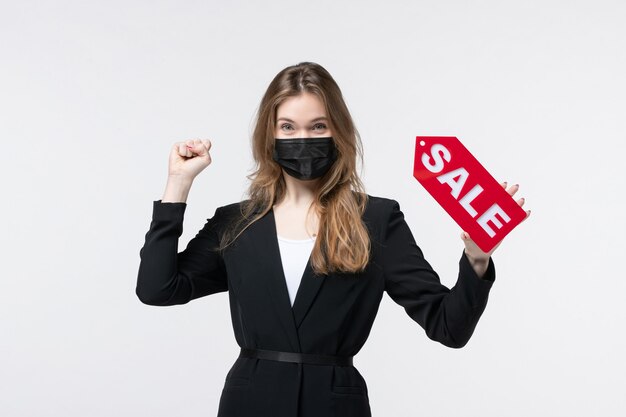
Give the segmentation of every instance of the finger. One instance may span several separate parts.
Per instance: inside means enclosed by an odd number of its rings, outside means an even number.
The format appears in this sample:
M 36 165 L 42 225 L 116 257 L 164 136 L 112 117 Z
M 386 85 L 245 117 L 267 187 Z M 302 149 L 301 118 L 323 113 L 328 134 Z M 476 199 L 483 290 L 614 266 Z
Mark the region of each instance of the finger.
M 519 189 L 519 184 L 513 184 L 507 191 L 512 197 Z
M 523 206 L 525 202 L 525 198 L 521 197 L 523 198 L 518 199 L 517 202 L 520 207 L 522 207 Z
M 200 149 L 202 149 L 202 155 L 205 156 L 205 155 L 208 156 L 209 155 L 210 143 L 208 140 L 202 140 L 200 144 Z
M 178 142 L 178 147 L 177 151 L 180 156 L 187 156 L 187 151 L 188 153 L 187 147 L 185 142 L 180 142 L 179 144 Z
M 507 182 L 505 181 L 499 184 L 502 186 L 506 191 Z
M 194 139 L 194 146 L 197 151 L 198 155 L 203 154 L 203 152 L 202 152 L 204 149 L 205 148 L 204 141 L 200 139 L 196 139 L 195 141 Z
M 199 139 L 195 139 L 187 141 L 187 148 L 189 153 L 189 157 L 202 154 L 202 147 L 203 149 L 202 141 Z

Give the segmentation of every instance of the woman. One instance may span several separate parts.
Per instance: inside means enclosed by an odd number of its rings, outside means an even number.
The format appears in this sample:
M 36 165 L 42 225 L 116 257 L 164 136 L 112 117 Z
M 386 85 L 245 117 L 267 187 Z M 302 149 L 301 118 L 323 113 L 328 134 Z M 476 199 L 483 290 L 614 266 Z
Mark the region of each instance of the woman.
M 217 208 L 215 213 L 181 253 L 177 252 L 189 190 L 195 177 L 211 163 L 211 140 L 190 140 L 176 143 L 170 151 L 168 183 L 162 199 L 153 202 L 153 216 L 141 252 L 136 294 L 143 303 L 159 306 L 182 304 L 207 295 L 225 291 L 229 293 L 231 319 L 240 353 L 227 374 L 219 403 L 218 417 L 273 416 L 342 416 L 371 416 L 366 382 L 351 361 L 367 340 L 384 291 L 424 329 L 429 338 L 455 349 L 467 344 L 487 303 L 489 291 L 496 277 L 491 252 L 484 254 L 464 232 L 461 236 L 465 246 L 460 258 L 458 282 L 451 290 L 443 285 L 417 245 L 396 200 L 366 194 L 356 172 L 356 156 L 362 157 L 360 139 L 338 86 L 324 67 L 307 61 L 281 70 L 270 84 L 260 104 L 253 139 L 253 156 L 257 164 L 248 192 L 250 199 Z M 517 184 L 507 189 L 511 196 L 517 191 Z

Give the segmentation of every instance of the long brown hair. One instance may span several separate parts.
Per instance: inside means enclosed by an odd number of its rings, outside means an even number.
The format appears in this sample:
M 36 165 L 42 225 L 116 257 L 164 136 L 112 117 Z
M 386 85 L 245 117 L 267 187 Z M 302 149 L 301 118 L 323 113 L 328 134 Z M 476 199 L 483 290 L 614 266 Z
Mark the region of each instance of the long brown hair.
M 360 136 L 354 124 L 339 87 L 328 71 L 318 64 L 310 62 L 302 62 L 281 70 L 271 82 L 261 100 L 256 116 L 256 122 L 252 137 L 252 147 L 255 169 L 247 178 L 252 181 L 247 191 L 249 198 L 241 202 L 241 216 L 235 224 L 223 232 L 219 249 L 223 250 L 230 244 L 251 224 L 268 213 L 274 204 L 281 201 L 287 190 L 280 165 L 272 159 L 275 137 L 277 108 L 286 98 L 300 95 L 304 92 L 315 94 L 324 105 L 338 153 L 337 159 L 326 174 L 319 179 L 319 186 L 316 190 L 312 206 L 320 216 L 320 229 L 311 254 L 311 266 L 315 274 L 326 274 L 333 272 L 362 272 L 369 262 L 371 243 L 367 228 L 361 218 L 368 199 L 364 186 L 356 172 L 356 160 L 358 155 L 363 165 L 363 154 Z

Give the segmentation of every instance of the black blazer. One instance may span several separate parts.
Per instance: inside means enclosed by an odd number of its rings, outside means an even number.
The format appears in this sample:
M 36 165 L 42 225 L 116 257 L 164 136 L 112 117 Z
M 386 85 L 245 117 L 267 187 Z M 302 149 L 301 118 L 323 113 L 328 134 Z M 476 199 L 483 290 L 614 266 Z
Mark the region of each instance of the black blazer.
M 232 324 L 239 347 L 345 356 L 356 355 L 367 339 L 385 291 L 416 322 L 422 327 L 429 338 L 451 348 L 461 348 L 468 342 L 486 305 L 490 289 L 495 279 L 495 268 L 492 259 L 483 278 L 477 276 L 463 251 L 460 258 L 458 281 L 451 289 L 444 286 L 416 243 L 396 200 L 368 195 L 369 200 L 362 218 L 369 229 L 372 246 L 371 260 L 365 272 L 357 274 L 336 273 L 315 277 L 309 259 L 292 308 L 281 263 L 273 209 L 250 227 L 221 255 L 208 249 L 218 244 L 218 236 L 227 220 L 238 213 L 240 202 L 220 207 L 182 252 L 178 253 L 178 241 L 182 231 L 186 203 L 163 203 L 159 200 L 153 202 L 152 220 L 141 250 L 136 292 L 142 303 L 157 306 L 182 304 L 215 293 L 228 291 Z M 322 417 L 371 416 L 367 384 L 355 366 L 304 364 L 238 357 L 227 373 L 219 404 L 218 417 Z

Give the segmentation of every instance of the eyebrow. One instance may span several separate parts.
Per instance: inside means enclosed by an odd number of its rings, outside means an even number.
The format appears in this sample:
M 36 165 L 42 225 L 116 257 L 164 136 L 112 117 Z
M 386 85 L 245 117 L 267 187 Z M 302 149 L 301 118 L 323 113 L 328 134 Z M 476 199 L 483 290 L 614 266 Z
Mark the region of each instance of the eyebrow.
M 278 117 L 277 121 L 282 120 L 289 121 L 287 122 L 296 123 L 293 120 L 283 117 L 279 118 Z M 328 120 L 327 117 L 319 117 L 314 119 L 310 122 L 313 122 L 321 120 Z

